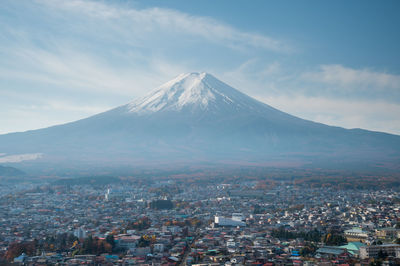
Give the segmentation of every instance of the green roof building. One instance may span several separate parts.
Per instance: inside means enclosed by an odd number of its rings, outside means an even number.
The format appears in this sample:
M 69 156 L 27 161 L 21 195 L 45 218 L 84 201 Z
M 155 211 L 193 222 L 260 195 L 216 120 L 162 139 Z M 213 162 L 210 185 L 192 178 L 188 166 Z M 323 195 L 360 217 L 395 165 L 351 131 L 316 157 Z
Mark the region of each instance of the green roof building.
M 359 254 L 360 247 L 365 246 L 365 244 L 360 242 L 349 242 L 348 244 L 340 246 L 340 248 L 344 248 L 345 249 L 351 254 L 355 256 L 358 256 Z

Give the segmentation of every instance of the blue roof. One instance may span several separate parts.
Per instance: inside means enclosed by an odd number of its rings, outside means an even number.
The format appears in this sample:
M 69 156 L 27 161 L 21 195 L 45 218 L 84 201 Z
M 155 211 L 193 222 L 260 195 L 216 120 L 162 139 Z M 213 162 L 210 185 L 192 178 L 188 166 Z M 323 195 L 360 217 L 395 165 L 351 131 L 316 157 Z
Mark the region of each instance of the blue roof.
M 21 255 L 15 258 L 14 257 L 14 262 L 23 262 L 27 257 L 28 256 L 24 253 L 21 254 Z
M 299 251 L 293 250 L 292 253 L 292 255 L 297 256 L 299 256 Z
M 119 259 L 118 255 L 106 255 L 105 258 L 108 259 Z

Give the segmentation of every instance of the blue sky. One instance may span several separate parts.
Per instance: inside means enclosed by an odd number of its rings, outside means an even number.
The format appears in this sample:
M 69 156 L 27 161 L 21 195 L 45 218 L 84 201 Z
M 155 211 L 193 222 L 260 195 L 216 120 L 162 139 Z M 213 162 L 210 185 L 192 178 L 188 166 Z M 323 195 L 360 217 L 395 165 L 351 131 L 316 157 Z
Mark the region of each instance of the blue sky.
M 363 128 L 400 134 L 400 22 L 400 1 L 160 1 L 114 1 L 52 0 L 22 1 L 4 0 L 0 13 L 0 133 L 29 130 L 72 121 L 92 115 L 129 102 L 183 72 L 206 71 L 236 88 L 274 107 L 300 117 L 328 124 L 351 128 Z

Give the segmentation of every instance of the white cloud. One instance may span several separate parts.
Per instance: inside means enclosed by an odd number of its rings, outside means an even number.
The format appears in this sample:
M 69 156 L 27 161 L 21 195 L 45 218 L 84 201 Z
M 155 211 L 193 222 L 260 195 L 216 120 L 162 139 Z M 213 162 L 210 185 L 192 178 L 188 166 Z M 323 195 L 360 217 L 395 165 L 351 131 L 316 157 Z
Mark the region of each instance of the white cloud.
M 33 3 L 25 2 L 21 4 L 12 3 L 9 8 L 11 14 L 21 9 L 30 14 L 29 18 L 38 25 L 32 28 L 30 22 L 14 25 L 5 23 L 0 29 L 0 33 L 4 33 L 0 47 L 4 56 L 0 65 L 0 81 L 3 81 L 1 95 L 13 93 L 26 94 L 28 89 L 42 95 L 50 101 L 55 101 L 50 98 L 58 93 L 62 95 L 67 93 L 74 95 L 85 92 L 85 98 L 91 93 L 102 95 L 120 95 L 122 104 L 142 95 L 148 91 L 183 72 L 196 71 L 197 61 L 203 57 L 195 54 L 186 56 L 177 45 L 184 42 L 183 47 L 192 47 L 186 43 L 201 45 L 219 44 L 223 50 L 227 46 L 246 50 L 250 47 L 282 52 L 289 47 L 284 43 L 264 35 L 241 31 L 214 19 L 198 16 L 194 16 L 174 10 L 157 8 L 137 9 L 125 3 L 119 3 L 73 0 L 69 1 L 53 0 L 38 0 Z M 51 90 L 52 94 L 45 93 Z
M 400 89 L 400 75 L 394 75 L 382 72 L 377 72 L 366 69 L 356 69 L 345 67 L 341 65 L 321 65 L 319 70 L 314 72 L 307 72 L 302 75 L 303 78 L 307 80 L 335 85 L 351 87 L 358 86 L 358 88 L 374 87 L 376 89 L 392 88 L 393 89 Z
M 30 154 L 18 154 L 14 155 L 2 156 L 0 158 L 0 163 L 15 163 L 24 161 L 29 160 L 35 160 L 41 158 L 43 154 L 41 153 L 32 153 Z
M 88 114 L 95 114 L 106 111 L 107 110 L 116 107 L 114 106 L 101 106 L 79 105 L 71 104 L 64 102 L 59 101 L 57 102 L 49 102 L 47 105 L 43 106 L 37 106 L 33 108 L 37 108 L 50 111 L 53 110 L 59 111 L 87 113 Z
M 100 92 L 106 91 L 124 95 L 131 95 L 138 91 L 145 89 L 143 86 L 153 83 L 154 77 L 145 71 L 132 68 L 124 69 L 116 69 L 104 62 L 99 57 L 90 54 L 86 54 L 81 51 L 72 51 L 67 49 L 63 49 L 54 51 L 47 51 L 33 47 L 16 50 L 16 58 L 25 63 L 21 69 L 2 69 L 0 75 L 4 78 L 13 78 L 66 87 L 70 90 L 88 90 Z M 167 73 L 158 70 L 159 76 L 163 77 Z M 165 64 L 160 61 L 154 63 L 157 69 L 159 64 Z
M 337 99 L 321 97 L 307 97 L 302 95 L 292 96 L 282 95 L 280 96 L 256 97 L 260 100 L 276 108 L 296 116 L 313 121 L 335 126 L 339 126 L 347 128 L 361 128 L 369 130 L 389 132 L 395 134 L 400 134 L 400 104 L 390 103 L 384 101 L 366 100 Z
M 12 105 L 2 102 L 0 102 L 4 110 L 0 109 L 0 123 L 2 126 L 0 129 L 0 134 L 18 131 L 19 132 L 48 127 L 53 125 L 71 122 L 82 119 L 108 110 L 116 106 L 104 106 L 83 104 L 79 105 L 59 100 L 57 101 L 51 100 L 48 102 L 41 102 L 25 104 Z
M 264 62 L 254 58 L 244 62 L 237 67 L 221 73 L 218 77 L 225 81 L 232 86 L 250 95 L 259 94 L 263 92 L 266 94 L 270 94 L 276 91 L 277 83 L 281 82 L 282 80 L 287 78 L 287 71 L 283 69 L 281 63 L 277 61 L 268 62 Z
M 144 35 L 155 32 L 171 34 L 183 34 L 195 36 L 202 38 L 208 41 L 232 48 L 246 49 L 250 47 L 264 49 L 277 52 L 290 52 L 294 50 L 290 45 L 277 39 L 267 36 L 261 34 L 245 32 L 211 18 L 198 16 L 194 16 L 181 12 L 175 10 L 160 8 L 136 9 L 130 6 L 117 6 L 100 2 L 77 0 L 62 1 L 60 0 L 42 0 L 38 2 L 51 7 L 56 10 L 60 9 L 77 13 L 94 18 L 104 20 L 111 24 L 115 24 L 114 30 L 127 39 L 131 40 L 132 36 L 137 39 Z M 117 23 L 122 21 L 125 23 L 123 27 Z

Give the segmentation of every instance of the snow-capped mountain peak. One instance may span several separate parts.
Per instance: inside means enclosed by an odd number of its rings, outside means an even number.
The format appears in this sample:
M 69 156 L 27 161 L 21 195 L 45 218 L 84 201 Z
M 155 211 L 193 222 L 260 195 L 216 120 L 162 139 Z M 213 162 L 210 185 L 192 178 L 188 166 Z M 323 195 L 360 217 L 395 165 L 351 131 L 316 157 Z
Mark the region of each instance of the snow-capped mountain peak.
M 226 104 L 232 104 L 237 97 L 239 92 L 205 72 L 201 73 L 194 72 L 190 73 L 182 74 L 152 91 L 144 97 L 136 100 L 128 104 L 127 108 L 129 112 L 141 114 L 162 111 L 179 111 L 186 107 L 198 110 L 198 109 L 203 110 L 207 109 L 211 103 L 216 104 L 222 102 Z

